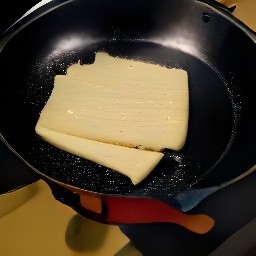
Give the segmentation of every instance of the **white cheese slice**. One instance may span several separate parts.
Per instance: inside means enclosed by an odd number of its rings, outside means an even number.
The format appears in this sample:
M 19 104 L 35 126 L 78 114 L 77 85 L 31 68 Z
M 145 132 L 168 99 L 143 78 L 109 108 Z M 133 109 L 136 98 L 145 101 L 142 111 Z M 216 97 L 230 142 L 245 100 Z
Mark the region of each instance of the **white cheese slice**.
M 113 169 L 129 177 L 133 184 L 137 184 L 145 178 L 151 172 L 161 159 L 163 157 L 163 153 L 143 150 L 121 146 L 105 143 L 95 141 L 77 137 L 54 131 L 37 124 L 36 128 L 36 132 L 45 140 L 56 147 L 73 154 L 83 158 L 88 159 L 102 165 Z
M 171 69 L 138 61 L 111 57 L 105 53 L 97 53 L 95 63 L 91 65 L 74 64 L 68 68 L 66 76 L 55 76 L 54 87 L 49 99 L 41 113 L 35 130 L 44 140 L 61 149 L 115 170 L 129 177 L 134 184 L 139 184 L 155 167 L 164 155 L 158 151 L 167 148 L 177 150 L 181 149 L 185 143 L 188 123 L 188 79 L 186 71 L 177 69 Z
M 68 68 L 67 75 L 55 77 L 55 82 L 53 91 L 39 118 L 39 124 L 50 129 L 63 133 L 93 140 L 132 147 L 137 147 L 159 151 L 165 148 L 176 150 L 181 149 L 185 143 L 188 123 L 188 79 L 186 71 L 178 69 L 170 69 L 156 65 L 143 62 L 112 57 L 105 53 L 97 53 L 95 63 L 91 65 L 83 65 L 75 64 Z

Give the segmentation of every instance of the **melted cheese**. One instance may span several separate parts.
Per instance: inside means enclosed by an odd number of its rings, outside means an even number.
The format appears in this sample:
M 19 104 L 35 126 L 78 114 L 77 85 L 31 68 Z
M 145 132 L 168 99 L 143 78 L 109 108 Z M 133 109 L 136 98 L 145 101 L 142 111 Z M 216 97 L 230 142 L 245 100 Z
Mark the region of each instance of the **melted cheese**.
M 159 151 L 165 148 L 176 150 L 180 150 L 185 143 L 188 124 L 188 79 L 186 71 L 178 69 L 170 69 L 156 65 L 143 62 L 112 57 L 104 53 L 97 53 L 94 65 L 85 65 L 75 64 L 69 67 L 66 75 L 56 75 L 54 83 L 54 88 L 48 101 L 41 113 L 37 124 L 36 131 L 43 138 L 57 147 L 111 168 L 129 177 L 136 184 L 146 177 L 154 168 L 163 156 Z M 109 152 L 108 158 L 105 156 Z
M 137 147 L 159 151 L 165 148 L 176 150 L 181 149 L 186 139 L 188 119 L 188 87 L 187 74 L 184 70 L 174 69 L 169 69 L 156 65 L 135 61 L 110 57 L 105 54 L 101 54 L 95 59 L 95 64 L 81 66 L 77 64 L 68 68 L 67 76 L 56 76 L 54 88 L 50 98 L 42 112 L 39 121 L 41 125 L 57 131 L 76 136 L 93 140 L 133 147 Z

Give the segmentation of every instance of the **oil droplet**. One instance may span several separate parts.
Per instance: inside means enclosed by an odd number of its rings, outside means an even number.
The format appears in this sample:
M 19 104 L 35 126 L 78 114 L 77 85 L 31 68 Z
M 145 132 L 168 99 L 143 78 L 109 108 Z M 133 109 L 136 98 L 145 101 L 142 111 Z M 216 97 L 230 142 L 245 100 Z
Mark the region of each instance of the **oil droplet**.
M 75 113 L 71 110 L 67 110 L 68 114 L 72 114 Z

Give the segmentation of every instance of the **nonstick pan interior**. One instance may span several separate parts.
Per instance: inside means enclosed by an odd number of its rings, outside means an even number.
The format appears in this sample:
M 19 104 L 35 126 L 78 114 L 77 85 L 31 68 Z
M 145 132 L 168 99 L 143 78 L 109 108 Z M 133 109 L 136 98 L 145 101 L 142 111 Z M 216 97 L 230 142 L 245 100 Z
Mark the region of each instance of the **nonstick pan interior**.
M 171 16 L 165 10 L 166 4 L 175 14 L 174 5 L 165 1 L 153 2 L 152 6 L 145 9 L 142 3 L 133 8 L 134 0 L 124 5 L 118 4 L 110 6 L 111 2 L 85 1 L 72 1 L 43 15 L 18 32 L 5 46 L 0 55 L 1 85 L 1 134 L 13 149 L 38 172 L 53 179 L 73 186 L 91 191 L 112 194 L 131 194 L 161 198 L 167 198 L 196 184 L 212 170 L 224 158 L 236 139 L 238 129 L 241 116 L 241 103 L 239 78 L 234 79 L 233 73 L 239 66 L 231 67 L 228 76 L 224 74 L 228 62 L 210 51 L 209 38 L 197 41 L 198 36 L 203 31 L 195 30 L 198 23 L 207 26 L 202 19 L 201 15 L 193 18 L 192 22 L 188 19 L 181 20 L 176 14 L 174 18 L 166 19 Z M 183 68 L 188 72 L 190 97 L 189 108 L 189 126 L 186 144 L 180 152 L 165 151 L 165 157 L 148 177 L 135 187 L 128 178 L 112 170 L 60 150 L 41 140 L 35 133 L 34 129 L 41 110 L 49 97 L 53 86 L 53 79 L 56 74 L 65 74 L 67 67 L 73 63 L 90 64 L 94 62 L 95 54 L 99 51 L 105 51 L 112 55 L 140 60 L 165 66 L 171 68 Z M 190 39 L 191 43 L 183 44 L 169 44 L 158 35 L 178 36 L 181 41 L 193 26 L 194 35 Z M 190 5 L 185 12 L 183 4 L 179 5 L 179 15 L 192 15 Z M 198 5 L 196 13 L 203 14 L 205 6 Z M 201 44 L 202 53 L 193 50 L 196 44 Z M 235 89 L 230 82 L 231 76 L 235 82 Z M 160 22 L 157 13 L 162 13 Z M 178 34 L 176 30 L 178 24 L 180 29 Z M 208 50 L 210 55 L 204 55 Z M 238 30 L 233 33 L 240 34 Z

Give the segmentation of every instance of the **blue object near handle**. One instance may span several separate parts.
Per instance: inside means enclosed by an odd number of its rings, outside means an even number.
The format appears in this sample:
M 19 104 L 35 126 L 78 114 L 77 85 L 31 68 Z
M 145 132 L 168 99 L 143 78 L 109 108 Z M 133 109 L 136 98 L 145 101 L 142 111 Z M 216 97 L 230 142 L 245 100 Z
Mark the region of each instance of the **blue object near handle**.
M 190 190 L 180 193 L 177 197 L 172 200 L 171 204 L 173 205 L 180 210 L 184 212 L 186 212 L 192 209 L 197 206 L 200 202 L 210 195 L 217 191 L 226 187 L 238 181 L 247 176 L 256 170 L 256 165 L 252 167 L 247 171 L 235 178 L 231 180 L 216 186 L 209 187 L 200 189 L 194 189 Z

